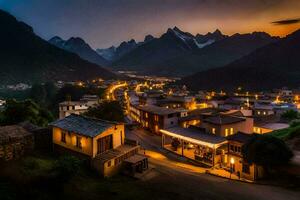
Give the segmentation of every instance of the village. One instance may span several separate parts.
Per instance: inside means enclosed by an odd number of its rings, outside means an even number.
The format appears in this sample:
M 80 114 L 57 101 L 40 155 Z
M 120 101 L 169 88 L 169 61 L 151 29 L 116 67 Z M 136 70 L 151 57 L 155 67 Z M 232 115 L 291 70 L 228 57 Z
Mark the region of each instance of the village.
M 77 87 L 84 88 L 91 84 L 95 87 L 103 88 L 105 92 L 102 98 L 93 94 L 84 94 L 78 102 L 68 99 L 58 104 L 58 118 L 43 128 L 34 126 L 26 122 L 19 124 L 1 127 L 0 132 L 1 137 L 0 156 L 1 160 L 8 163 L 14 160 L 19 160 L 37 150 L 55 152 L 56 155 L 71 155 L 83 161 L 90 170 L 96 172 L 97 176 L 111 178 L 121 175 L 134 178 L 141 181 L 150 181 L 159 177 L 159 173 L 178 173 L 182 176 L 190 176 L 194 179 L 199 176 L 199 180 L 211 179 L 208 182 L 216 182 L 221 181 L 228 185 L 233 184 L 242 191 L 257 184 L 272 185 L 281 185 L 287 183 L 271 179 L 267 167 L 254 162 L 249 163 L 243 156 L 250 150 L 242 148 L 251 141 L 269 140 L 260 136 L 277 135 L 281 137 L 283 131 L 297 124 L 297 120 L 291 120 L 291 115 L 298 112 L 300 101 L 298 91 L 289 90 L 284 88 L 270 92 L 252 93 L 239 88 L 231 94 L 227 94 L 223 91 L 200 91 L 191 94 L 186 87 L 174 85 L 174 81 L 169 79 L 147 77 L 147 79 L 126 81 L 96 81 L 86 82 L 82 81 L 71 83 Z M 122 122 L 105 120 L 84 115 L 91 109 L 95 108 L 104 102 L 117 102 L 122 106 L 124 113 L 124 118 Z M 280 172 L 290 176 L 299 177 L 299 140 L 296 140 L 288 146 L 293 150 L 294 156 L 290 164 L 280 165 Z M 282 149 L 272 149 L 278 153 Z M 185 184 L 178 180 L 178 185 Z M 2 106 L 6 106 L 4 101 Z M 64 86 L 60 83 L 60 87 Z

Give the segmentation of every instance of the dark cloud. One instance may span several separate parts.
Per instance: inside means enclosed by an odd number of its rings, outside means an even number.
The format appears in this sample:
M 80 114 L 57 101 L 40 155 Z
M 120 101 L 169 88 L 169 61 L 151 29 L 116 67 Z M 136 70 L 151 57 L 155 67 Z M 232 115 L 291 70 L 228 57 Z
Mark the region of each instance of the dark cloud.
M 288 25 L 293 24 L 300 23 L 300 18 L 297 18 L 293 19 L 288 19 L 282 20 L 271 22 L 272 24 L 279 25 Z

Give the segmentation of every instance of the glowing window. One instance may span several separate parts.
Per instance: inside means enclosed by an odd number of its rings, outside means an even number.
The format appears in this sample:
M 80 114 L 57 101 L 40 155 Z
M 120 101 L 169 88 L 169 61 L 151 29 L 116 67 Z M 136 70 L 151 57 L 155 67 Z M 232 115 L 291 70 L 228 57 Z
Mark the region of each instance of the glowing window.
M 212 128 L 212 133 L 215 134 L 216 134 L 216 129 L 214 128 Z
M 225 132 L 225 136 L 228 136 L 228 133 L 229 131 L 226 127 Z
M 232 135 L 234 131 L 233 132 L 233 128 L 230 128 L 230 134 Z

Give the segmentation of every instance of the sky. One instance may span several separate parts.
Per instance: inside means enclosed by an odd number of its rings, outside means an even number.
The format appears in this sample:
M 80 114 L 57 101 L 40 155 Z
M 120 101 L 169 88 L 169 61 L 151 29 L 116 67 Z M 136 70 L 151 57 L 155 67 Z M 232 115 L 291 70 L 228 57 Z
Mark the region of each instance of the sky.
M 9 12 L 19 19 L 25 22 L 33 27 L 36 33 L 46 40 L 57 35 L 65 39 L 73 36 L 77 37 L 81 37 L 94 48 L 105 48 L 132 39 L 139 41 L 143 40 L 146 34 L 151 34 L 157 37 L 164 33 L 168 28 L 176 26 L 185 31 L 195 34 L 199 33 L 203 34 L 219 29 L 224 33 L 230 35 L 236 33 L 246 33 L 256 31 L 264 31 L 273 35 L 284 36 L 300 28 L 300 0 L 0 0 L 0 8 Z

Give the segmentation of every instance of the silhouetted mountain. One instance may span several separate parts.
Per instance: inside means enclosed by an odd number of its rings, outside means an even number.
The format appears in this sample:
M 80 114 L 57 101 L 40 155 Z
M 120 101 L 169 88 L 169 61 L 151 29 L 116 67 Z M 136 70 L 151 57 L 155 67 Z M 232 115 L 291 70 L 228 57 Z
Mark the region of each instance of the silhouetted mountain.
M 198 42 L 200 47 L 202 47 L 202 48 L 215 42 L 223 39 L 227 37 L 225 34 L 224 36 L 218 28 L 216 31 L 212 33 L 210 32 L 205 35 L 197 34 L 195 38 L 196 38 L 197 42 Z
M 150 35 L 146 35 L 144 41 L 145 43 L 148 42 L 152 41 L 154 38 L 154 36 Z
M 249 89 L 259 90 L 277 88 L 285 86 L 293 88 L 300 86 L 300 30 L 299 30 L 284 38 L 256 50 L 250 54 L 223 67 L 194 74 L 194 75 L 185 78 L 180 82 L 195 90 L 204 89 L 233 89 L 239 86 Z
M 65 51 L 50 44 L 46 41 L 35 35 L 32 28 L 24 23 L 17 21 L 15 17 L 1 10 L 0 11 L 0 23 L 2 27 L 0 31 L 0 84 L 12 84 L 20 82 L 28 83 L 61 80 L 65 81 L 82 80 L 99 77 L 106 79 L 116 77 L 115 74 L 95 64 L 85 61 L 75 54 Z
M 167 33 L 163 34 L 160 38 L 156 39 L 138 47 L 112 64 L 118 69 L 125 69 L 138 71 L 142 73 L 149 74 L 172 76 L 186 76 L 201 71 L 214 68 L 221 67 L 248 54 L 256 49 L 276 40 L 276 39 L 265 33 L 261 33 L 255 32 L 251 34 L 236 34 L 229 37 L 224 35 L 218 30 L 212 33 L 194 36 L 175 27 L 174 29 L 168 29 Z
M 72 37 L 66 41 L 57 36 L 55 36 L 49 40 L 50 43 L 58 47 L 76 54 L 80 56 L 81 58 L 93 63 L 104 66 L 108 64 L 108 61 L 100 55 L 87 44 L 82 38 L 76 37 Z
M 161 73 L 167 74 L 171 72 L 173 73 L 169 75 L 179 76 L 183 76 L 190 75 L 194 73 L 210 69 L 221 67 L 234 61 L 246 55 L 259 48 L 277 40 L 278 38 L 274 37 L 262 32 L 256 32 L 249 34 L 235 34 L 229 37 L 225 37 L 222 39 L 204 47 L 187 53 L 168 60 L 153 68 L 151 73 L 154 73 L 159 69 Z
M 97 49 L 96 52 L 104 58 L 109 61 L 110 61 L 114 60 L 116 52 L 116 47 L 112 46 L 111 47 L 104 49 Z
M 155 38 L 150 41 L 139 46 L 119 59 L 113 63 L 114 66 L 123 68 L 127 69 L 131 69 L 141 71 L 146 67 L 150 67 L 155 66 L 160 63 L 168 59 L 174 58 L 185 53 L 198 48 L 196 39 L 192 34 L 184 32 L 179 29 L 175 27 L 176 28 L 170 29 L 158 39 Z
M 132 40 L 124 42 L 123 42 L 117 47 L 112 46 L 112 47 L 105 49 L 98 49 L 96 50 L 98 54 L 106 58 L 107 60 L 112 61 L 116 60 L 120 58 L 134 49 L 142 43 L 137 43 L 133 38 Z

